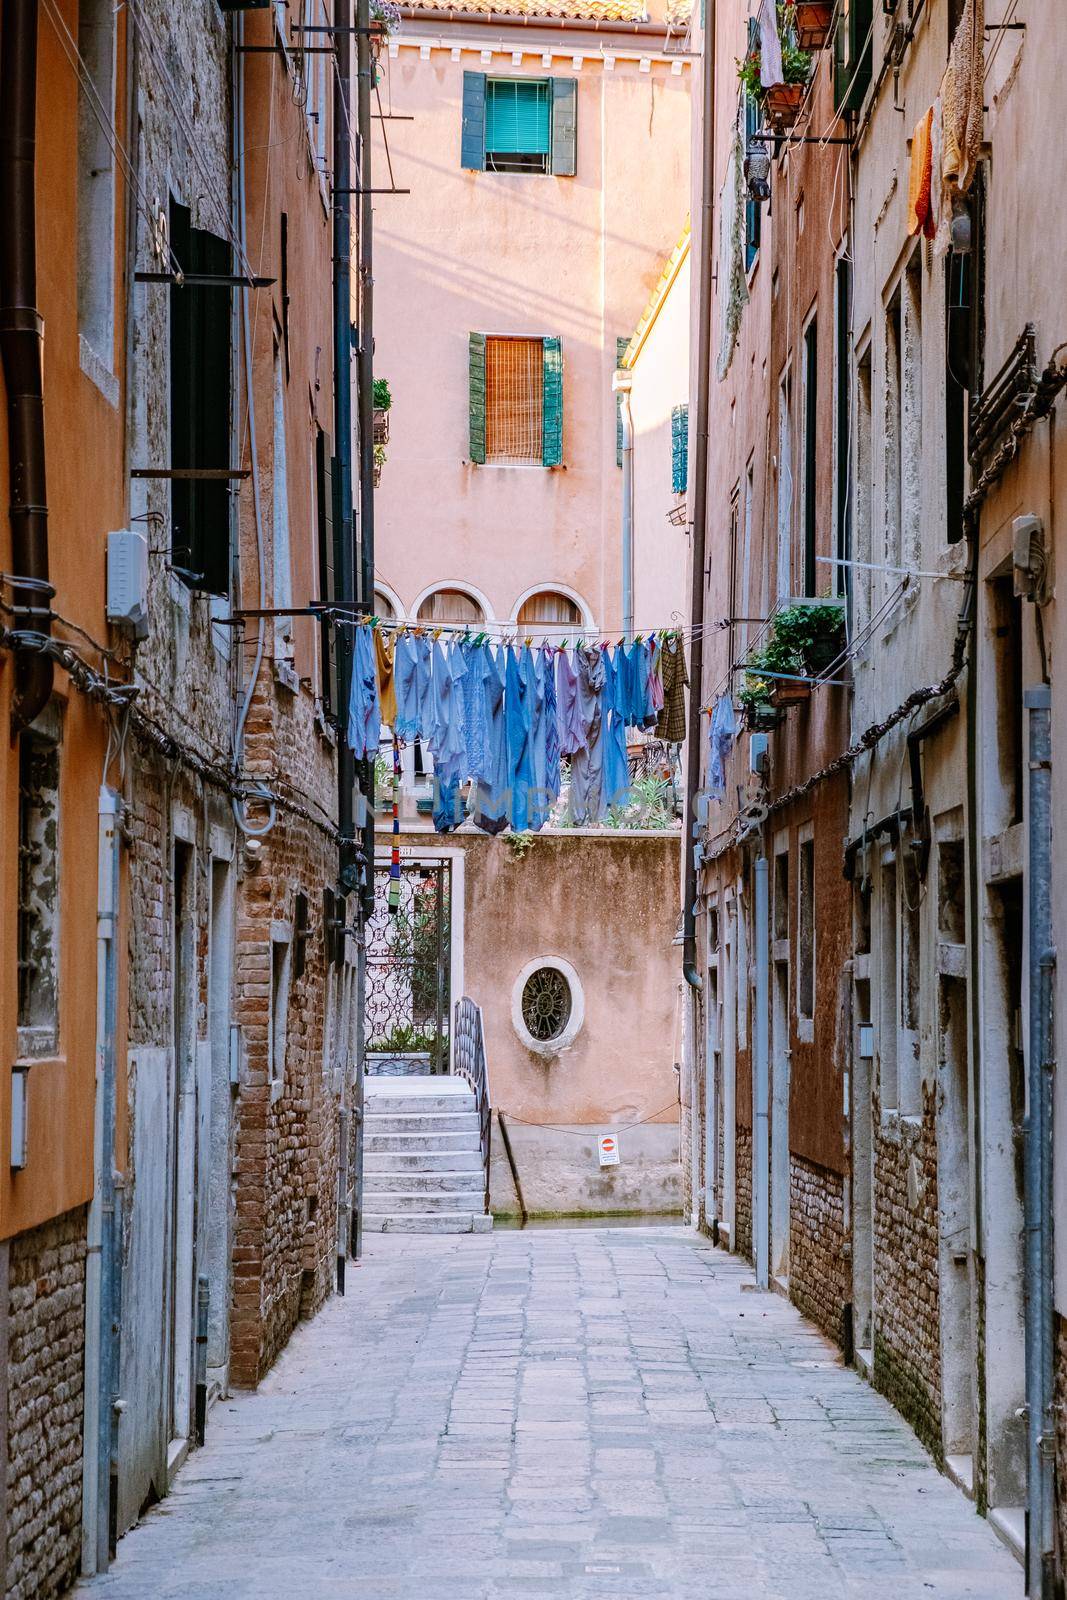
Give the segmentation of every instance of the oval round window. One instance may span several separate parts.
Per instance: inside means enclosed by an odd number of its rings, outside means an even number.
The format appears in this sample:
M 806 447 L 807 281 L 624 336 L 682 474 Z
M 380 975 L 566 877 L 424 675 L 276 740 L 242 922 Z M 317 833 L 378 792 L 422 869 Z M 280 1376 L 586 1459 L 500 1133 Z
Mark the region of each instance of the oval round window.
M 557 967 L 538 967 L 529 975 L 523 987 L 521 999 L 522 1020 L 531 1037 L 540 1043 L 547 1043 L 563 1036 L 571 1019 L 573 1000 L 570 986 L 565 975 Z

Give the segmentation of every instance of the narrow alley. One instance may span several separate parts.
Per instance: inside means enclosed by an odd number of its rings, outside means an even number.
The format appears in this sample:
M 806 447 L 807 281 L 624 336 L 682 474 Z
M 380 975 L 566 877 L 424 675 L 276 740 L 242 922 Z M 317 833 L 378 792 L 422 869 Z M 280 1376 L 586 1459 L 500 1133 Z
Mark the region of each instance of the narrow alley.
M 1001 1600 L 1022 1592 L 1021 1571 L 974 1509 L 937 1471 L 909 1428 L 783 1297 L 756 1293 L 748 1266 L 682 1227 L 511 1231 L 449 1237 L 375 1236 L 346 1294 L 301 1329 L 258 1392 L 230 1398 L 212 1411 L 207 1444 L 179 1474 L 172 1495 L 124 1539 L 109 1574 L 81 1585 L 83 1600 L 181 1596 L 183 1600 L 330 1600 L 334 1597 L 416 1600 L 577 1600 L 595 1596 L 686 1600 L 836 1600 L 844 1596 Z

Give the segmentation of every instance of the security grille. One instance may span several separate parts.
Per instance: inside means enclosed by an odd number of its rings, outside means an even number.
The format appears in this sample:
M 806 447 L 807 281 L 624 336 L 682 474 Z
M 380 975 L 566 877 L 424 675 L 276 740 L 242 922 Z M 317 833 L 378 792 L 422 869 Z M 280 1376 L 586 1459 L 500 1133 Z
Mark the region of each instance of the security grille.
M 570 1020 L 572 1005 L 571 990 L 565 977 L 557 968 L 543 967 L 531 974 L 523 988 L 521 1006 L 523 1021 L 530 1035 L 539 1042 L 548 1042 L 561 1036 Z
M 486 340 L 486 460 L 500 464 L 541 465 L 543 450 L 543 341 L 539 339 L 491 337 Z

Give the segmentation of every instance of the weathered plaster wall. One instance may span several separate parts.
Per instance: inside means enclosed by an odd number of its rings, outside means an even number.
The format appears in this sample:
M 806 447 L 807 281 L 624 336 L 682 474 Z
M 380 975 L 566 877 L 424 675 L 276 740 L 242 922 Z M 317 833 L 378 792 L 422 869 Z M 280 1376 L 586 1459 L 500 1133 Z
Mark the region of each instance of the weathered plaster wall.
M 441 842 L 464 853 L 464 991 L 483 1008 L 492 1103 L 504 1112 L 517 1147 L 530 1152 L 536 1190 L 549 1210 L 680 1208 L 677 1186 L 679 1096 L 673 1048 L 678 977 L 676 948 L 678 834 L 584 833 L 577 830 L 538 834 L 521 858 L 504 837 L 458 833 Z M 571 1044 L 556 1055 L 530 1051 L 517 1032 L 511 1015 L 524 967 L 541 957 L 559 957 L 572 965 L 584 995 L 584 1023 Z M 603 1183 L 592 1146 L 593 1134 L 619 1126 L 623 1169 Z M 433 841 L 407 837 L 403 843 L 412 856 L 433 849 Z M 495 1176 L 495 1195 L 509 1193 L 509 1179 Z M 585 1139 L 551 1129 L 590 1129 Z
M 619 520 L 621 474 L 616 466 L 615 403 L 611 388 L 617 338 L 630 336 L 684 219 L 687 202 L 688 67 L 656 63 L 643 73 L 623 36 L 612 72 L 591 58 L 575 73 L 567 34 L 536 35 L 530 26 L 473 42 L 470 29 L 443 21 L 440 26 L 407 23 L 386 65 L 384 90 L 395 112 L 415 118 L 387 125 L 393 170 L 412 195 L 380 204 L 376 221 L 376 371 L 390 380 L 393 394 L 389 456 L 377 498 L 376 549 L 379 576 L 409 610 L 427 585 L 465 579 L 485 595 L 492 618 L 508 620 L 530 588 L 561 585 L 579 595 L 599 627 L 620 627 Z M 564 467 L 558 471 L 468 464 L 468 332 L 563 337 Z M 577 174 L 573 177 L 507 175 L 463 170 L 459 160 L 464 69 L 508 77 L 566 76 L 577 81 Z M 385 171 L 384 152 L 376 129 L 375 171 Z M 602 30 L 592 45 L 598 56 L 613 42 Z M 541 66 L 541 51 L 556 48 L 551 69 Z M 512 64 L 512 49 L 526 53 L 520 67 Z M 419 57 L 421 39 L 431 46 L 428 60 Z

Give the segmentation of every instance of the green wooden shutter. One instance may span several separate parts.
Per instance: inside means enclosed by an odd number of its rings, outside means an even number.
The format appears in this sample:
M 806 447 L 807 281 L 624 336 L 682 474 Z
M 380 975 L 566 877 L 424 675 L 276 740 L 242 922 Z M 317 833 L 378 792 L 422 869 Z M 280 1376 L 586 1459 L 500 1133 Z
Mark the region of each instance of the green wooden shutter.
M 688 404 L 675 406 L 672 410 L 671 422 L 672 474 L 672 489 L 675 494 L 684 494 L 687 489 L 688 467 Z
M 484 464 L 486 457 L 486 336 L 481 333 L 470 332 L 469 337 L 469 458 L 474 464 Z
M 616 392 L 616 464 L 620 469 L 622 465 L 623 442 L 622 399 L 621 392 Z M 623 358 L 629 345 L 629 338 L 622 336 L 617 336 L 616 343 L 616 371 L 621 367 Z
M 577 83 L 572 79 L 552 78 L 552 136 L 551 169 L 554 175 L 571 176 L 576 175 L 576 125 Z
M 486 74 L 465 70 L 463 86 L 461 153 L 461 164 L 464 169 L 485 170 L 486 96 Z
M 337 568 L 335 490 L 331 439 L 319 428 L 316 435 L 316 490 L 319 552 L 319 594 L 322 601 L 328 604 L 337 600 Z M 321 696 L 324 706 L 335 715 L 339 715 L 338 698 L 338 675 L 337 630 L 332 621 L 323 618 L 321 625 Z
M 546 467 L 561 466 L 562 460 L 563 394 L 562 375 L 563 369 L 561 339 L 558 335 L 543 338 L 543 360 L 542 465 Z

